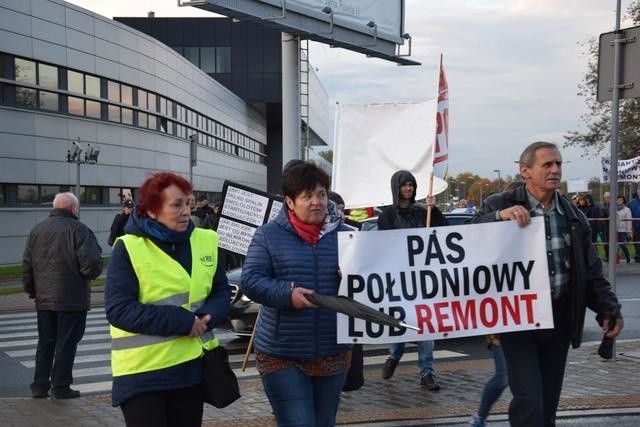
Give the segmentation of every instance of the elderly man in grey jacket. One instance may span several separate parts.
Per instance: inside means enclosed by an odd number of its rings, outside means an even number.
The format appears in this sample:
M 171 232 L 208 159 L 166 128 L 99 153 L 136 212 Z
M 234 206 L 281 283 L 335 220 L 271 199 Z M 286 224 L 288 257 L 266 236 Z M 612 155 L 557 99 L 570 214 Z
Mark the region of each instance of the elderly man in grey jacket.
M 80 392 L 69 388 L 73 381 L 72 372 L 77 346 L 84 333 L 87 313 L 90 307 L 90 281 L 99 276 L 102 270 L 101 249 L 92 231 L 78 220 L 79 201 L 73 193 L 59 193 L 54 198 L 53 207 L 49 217 L 35 226 L 28 237 L 23 257 L 23 285 L 25 291 L 34 302 L 37 310 L 38 330 L 38 340 L 34 380 L 31 385 L 32 397 L 37 398 L 46 398 L 50 388 L 53 398 L 63 399 L 79 397 Z

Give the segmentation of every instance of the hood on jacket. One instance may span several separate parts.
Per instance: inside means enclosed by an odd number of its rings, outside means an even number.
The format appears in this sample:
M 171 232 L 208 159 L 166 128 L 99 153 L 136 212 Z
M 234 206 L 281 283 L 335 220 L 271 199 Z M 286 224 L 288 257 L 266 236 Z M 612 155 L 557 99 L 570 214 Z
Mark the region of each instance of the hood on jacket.
M 402 184 L 408 181 L 414 184 L 414 188 L 410 203 L 413 204 L 415 203 L 415 199 L 417 188 L 417 182 L 414 176 L 411 172 L 404 170 L 399 170 L 392 175 L 390 184 L 393 197 L 393 206 L 396 207 L 398 206 L 400 199 L 400 192 Z

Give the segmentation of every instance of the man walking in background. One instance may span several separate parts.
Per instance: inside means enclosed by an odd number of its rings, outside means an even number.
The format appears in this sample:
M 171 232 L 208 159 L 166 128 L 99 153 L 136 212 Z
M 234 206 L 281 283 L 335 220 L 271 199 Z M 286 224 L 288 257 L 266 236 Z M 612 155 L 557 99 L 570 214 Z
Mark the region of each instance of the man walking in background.
M 53 200 L 53 207 L 49 217 L 35 226 L 28 237 L 23 257 L 23 282 L 24 290 L 35 303 L 38 326 L 38 340 L 34 380 L 31 385 L 32 397 L 37 398 L 46 398 L 51 388 L 52 397 L 60 399 L 76 398 L 80 396 L 80 392 L 69 388 L 73 381 L 72 372 L 77 346 L 85 331 L 87 311 L 90 307 L 90 286 L 89 281 L 99 276 L 102 270 L 101 250 L 93 232 L 78 220 L 79 202 L 74 193 L 58 193 Z
M 427 210 L 423 207 L 415 204 L 417 181 L 409 171 L 401 170 L 393 174 L 391 178 L 391 189 L 394 203 L 383 211 L 378 220 L 378 226 L 379 230 L 414 228 L 426 227 Z M 435 345 L 434 340 L 417 341 L 418 350 L 420 374 L 420 384 L 430 390 L 436 391 L 440 389 L 440 384 L 433 368 L 433 353 Z M 405 343 L 395 343 L 390 346 L 389 357 L 385 363 L 382 373 L 382 379 L 388 379 L 392 377 L 399 362 L 405 351 Z M 432 206 L 431 219 L 431 226 L 438 226 L 447 225 L 446 219 L 435 205 L 435 198 L 431 197 L 427 199 L 427 204 Z
M 114 243 L 117 238 L 125 234 L 125 226 L 134 207 L 133 200 L 128 199 L 123 202 L 122 211 L 115 216 L 111 226 L 110 233 L 109 237 L 107 242 L 109 246 L 113 246 Z

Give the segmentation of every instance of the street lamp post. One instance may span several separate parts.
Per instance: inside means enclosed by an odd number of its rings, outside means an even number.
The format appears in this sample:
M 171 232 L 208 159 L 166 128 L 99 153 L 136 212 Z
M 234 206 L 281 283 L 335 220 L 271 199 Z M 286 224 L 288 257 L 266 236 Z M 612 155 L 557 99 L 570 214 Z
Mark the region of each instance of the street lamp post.
M 86 152 L 80 144 L 80 137 L 76 141 L 72 141 L 73 147 L 73 151 L 69 148 L 67 152 L 67 162 L 76 164 L 76 179 L 75 192 L 76 196 L 80 201 L 80 164 L 96 164 L 98 160 L 98 156 L 100 152 L 100 148 L 93 147 L 88 143 Z M 85 152 L 84 159 L 82 159 L 82 153 Z M 79 215 L 79 207 L 78 209 L 78 217 Z
M 500 192 L 501 190 L 502 185 L 501 184 L 501 171 L 498 169 L 494 170 L 493 171 L 497 173 L 498 179 L 498 185 L 497 192 Z

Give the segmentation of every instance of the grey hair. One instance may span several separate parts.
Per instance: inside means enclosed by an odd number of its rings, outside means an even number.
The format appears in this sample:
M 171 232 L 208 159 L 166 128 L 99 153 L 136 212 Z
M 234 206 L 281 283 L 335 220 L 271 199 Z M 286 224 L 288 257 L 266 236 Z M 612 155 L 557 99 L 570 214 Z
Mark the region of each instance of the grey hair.
M 70 192 L 66 192 L 62 193 L 59 193 L 55 195 L 53 202 L 53 208 L 64 209 L 70 212 L 75 214 L 75 210 L 79 207 L 79 203 L 78 199 L 74 193 Z
M 554 143 L 542 141 L 538 141 L 531 144 L 527 146 L 521 154 L 519 160 L 519 166 L 522 167 L 524 166 L 529 167 L 533 166 L 536 158 L 536 151 L 540 149 L 551 149 L 559 151 L 558 146 Z

